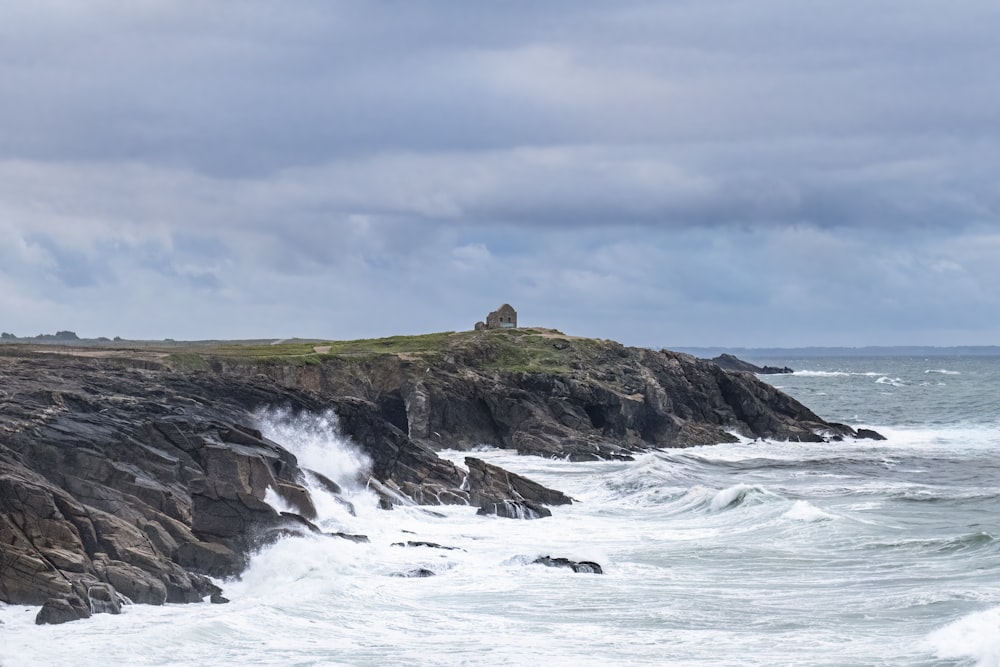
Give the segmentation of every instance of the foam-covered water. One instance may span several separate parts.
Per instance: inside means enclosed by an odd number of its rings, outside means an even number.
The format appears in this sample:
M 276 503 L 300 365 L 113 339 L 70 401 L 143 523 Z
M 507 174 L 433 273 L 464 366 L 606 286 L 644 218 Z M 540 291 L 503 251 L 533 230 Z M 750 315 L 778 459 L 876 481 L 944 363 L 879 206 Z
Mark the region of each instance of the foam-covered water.
M 7 667 L 41 664 L 387 664 L 954 665 L 1000 666 L 1000 359 L 934 359 L 931 363 L 916 359 L 772 360 L 803 371 L 767 378 L 828 419 L 878 429 L 889 440 L 814 444 L 754 441 L 645 454 L 630 462 L 568 463 L 487 450 L 478 455 L 571 494 L 578 502 L 541 521 L 518 521 L 479 516 L 469 507 L 407 507 L 378 511 L 376 497 L 358 481 L 368 461 L 337 434 L 331 414 L 294 419 L 277 411 L 258 415 L 267 435 L 291 448 L 302 462 L 340 483 L 353 509 L 315 485 L 322 526 L 328 530 L 369 535 L 370 544 L 311 538 L 287 539 L 258 554 L 240 581 L 223 583 L 230 605 L 129 606 L 124 614 L 57 626 L 33 626 L 36 608 L 0 607 L 0 663 Z M 543 555 L 599 562 L 604 576 L 530 564 Z M 434 543 L 452 549 L 393 545 L 409 541 Z M 433 578 L 401 577 L 418 569 L 433 571 Z M 444 453 L 459 464 L 465 452 Z

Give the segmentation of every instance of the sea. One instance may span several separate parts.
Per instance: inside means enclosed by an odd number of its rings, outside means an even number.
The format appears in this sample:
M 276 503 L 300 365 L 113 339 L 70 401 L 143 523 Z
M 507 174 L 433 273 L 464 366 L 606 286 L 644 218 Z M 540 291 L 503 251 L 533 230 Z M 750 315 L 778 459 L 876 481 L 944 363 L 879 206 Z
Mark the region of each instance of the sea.
M 483 449 L 474 454 L 568 493 L 577 501 L 538 521 L 477 516 L 470 506 L 377 508 L 375 495 L 358 481 L 368 462 L 339 432 L 332 414 L 293 416 L 275 409 L 258 414 L 261 429 L 296 453 L 302 462 L 341 482 L 355 511 L 316 490 L 323 529 L 369 535 L 366 545 L 333 538 L 289 538 L 259 552 L 240 580 L 220 582 L 231 603 L 126 607 L 124 613 L 56 626 L 34 626 L 36 607 L 0 606 L 0 665 L 41 665 L 817 665 L 999 666 L 1000 647 L 1000 357 L 751 358 L 752 362 L 794 367 L 791 375 L 762 376 L 827 419 L 877 430 L 888 439 L 819 444 L 743 439 L 738 443 L 650 452 L 628 461 L 573 463 Z M 581 573 L 532 563 L 541 556 L 598 562 L 604 574 Z M 467 452 L 447 451 L 444 455 L 461 464 Z

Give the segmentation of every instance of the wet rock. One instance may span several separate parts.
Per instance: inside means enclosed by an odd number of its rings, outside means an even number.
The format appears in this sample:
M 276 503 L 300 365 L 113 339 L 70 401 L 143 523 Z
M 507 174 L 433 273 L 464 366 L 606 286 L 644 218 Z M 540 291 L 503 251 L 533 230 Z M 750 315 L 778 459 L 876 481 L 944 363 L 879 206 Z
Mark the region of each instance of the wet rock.
M 51 598 L 46 600 L 35 619 L 36 625 L 53 624 L 59 624 L 89 618 L 91 614 L 89 607 L 76 597 L 70 598 Z
M 395 573 L 391 576 L 405 578 L 423 578 L 436 576 L 436 573 L 431 570 L 424 568 L 416 568 L 405 572 Z
M 577 573 L 582 573 L 603 574 L 603 568 L 598 564 L 591 561 L 574 561 L 564 558 L 552 558 L 548 556 L 533 559 L 532 564 L 544 565 L 548 567 L 558 567 L 571 569 Z
M 358 534 L 351 534 L 340 532 L 327 532 L 326 535 L 343 539 L 357 543 L 369 543 L 370 539 L 366 535 Z
M 710 360 L 722 368 L 729 371 L 748 372 L 758 374 L 790 374 L 794 372 L 790 367 L 758 366 L 740 359 L 733 355 L 724 353 Z
M 857 439 L 868 439 L 878 441 L 882 441 L 887 439 L 882 435 L 876 431 L 870 429 L 866 429 L 862 428 L 857 430 L 856 435 Z
M 115 614 L 121 614 L 122 600 L 114 587 L 108 584 L 94 584 L 88 588 L 87 593 L 90 609 L 92 614 L 102 613 Z
M 545 505 L 560 505 L 573 503 L 571 499 L 560 491 L 551 489 L 526 478 L 474 457 L 466 457 L 465 462 L 469 469 L 466 485 L 469 495 L 470 503 L 479 507 L 477 514 L 519 519 L 534 519 L 551 516 L 551 512 Z
M 415 541 L 409 540 L 405 543 L 401 542 L 394 543 L 390 546 L 411 547 L 424 547 L 445 550 L 451 550 L 466 551 L 458 547 L 454 547 L 446 546 L 431 542 L 421 541 Z
M 213 542 L 193 541 L 181 545 L 177 550 L 176 558 L 178 564 L 193 571 L 219 578 L 230 577 L 242 570 L 243 564 L 243 558 L 225 545 Z
M 494 515 L 503 518 L 526 520 L 538 519 L 551 516 L 551 510 L 544 506 L 530 501 L 518 500 L 507 500 L 499 499 L 493 500 L 483 499 L 476 515 L 485 516 Z
M 210 604 L 226 604 L 230 602 L 230 600 L 219 593 L 213 593 L 210 597 Z
M 119 593 L 135 603 L 161 605 L 167 601 L 167 589 L 163 581 L 147 571 L 120 561 L 109 561 L 102 563 L 95 560 L 95 571 Z

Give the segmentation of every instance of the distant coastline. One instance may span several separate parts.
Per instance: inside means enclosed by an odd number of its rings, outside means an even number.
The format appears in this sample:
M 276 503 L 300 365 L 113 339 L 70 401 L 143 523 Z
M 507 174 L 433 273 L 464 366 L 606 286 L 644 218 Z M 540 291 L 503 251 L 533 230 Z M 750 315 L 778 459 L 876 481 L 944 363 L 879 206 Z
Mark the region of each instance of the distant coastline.
M 711 358 L 723 354 L 731 354 L 743 359 L 808 358 L 841 357 L 937 357 L 968 356 L 991 357 L 1000 356 L 1000 346 L 876 346 L 854 347 L 764 347 L 760 348 L 748 347 L 678 347 L 666 345 L 667 349 L 692 355 L 702 358 Z

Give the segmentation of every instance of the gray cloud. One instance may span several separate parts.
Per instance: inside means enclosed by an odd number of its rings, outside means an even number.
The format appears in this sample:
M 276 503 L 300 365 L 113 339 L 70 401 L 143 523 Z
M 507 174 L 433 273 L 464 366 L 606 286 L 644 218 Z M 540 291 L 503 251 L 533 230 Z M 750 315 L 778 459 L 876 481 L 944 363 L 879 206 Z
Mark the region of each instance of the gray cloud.
M 996 88 L 1000 13 L 994 3 L 972 0 L 944 8 L 932 2 L 842 3 L 822 7 L 785 0 L 742 2 L 503 3 L 367 2 L 128 3 L 112 0 L 87 5 L 48 0 L 0 9 L 0 319 L 0 329 L 89 328 L 95 334 L 152 336 L 369 335 L 467 326 L 496 302 L 516 301 L 528 321 L 646 344 L 973 343 L 995 342 L 1000 326 L 995 290 L 1000 212 L 1000 90 Z

